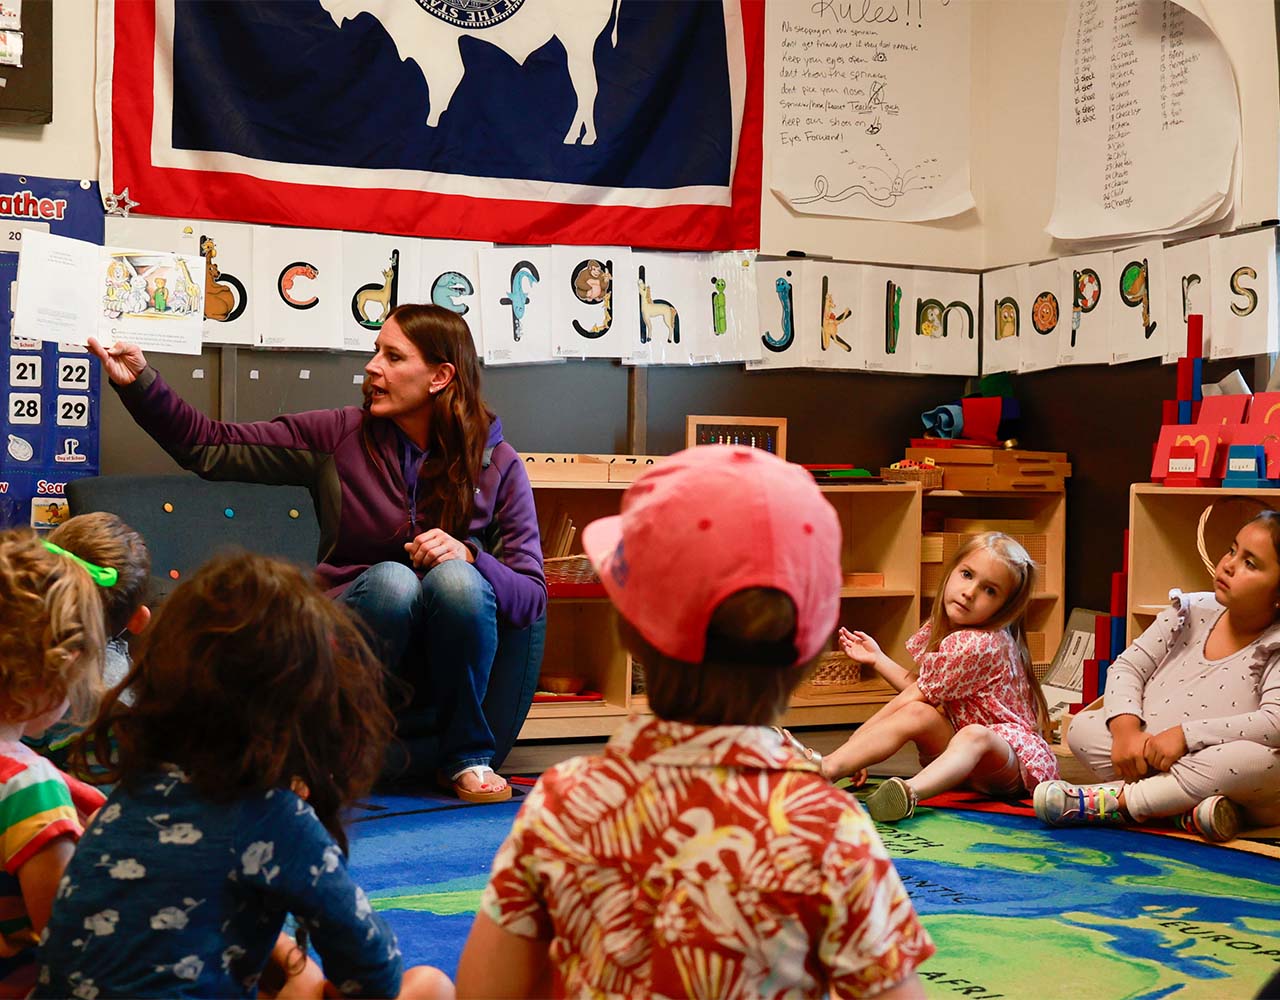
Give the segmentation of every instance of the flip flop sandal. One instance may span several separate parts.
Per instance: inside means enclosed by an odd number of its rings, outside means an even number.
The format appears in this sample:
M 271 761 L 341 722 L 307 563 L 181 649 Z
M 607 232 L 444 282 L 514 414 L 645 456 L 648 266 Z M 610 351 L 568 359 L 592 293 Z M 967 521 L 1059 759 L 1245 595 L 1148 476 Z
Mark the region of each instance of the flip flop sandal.
M 803 744 L 787 729 L 774 725 L 772 728 L 782 739 L 786 743 L 803 755 L 805 759 L 815 764 L 820 764 L 823 755 L 814 749 Z
M 475 804 L 490 804 L 509 800 L 512 796 L 511 785 L 507 784 L 501 789 L 489 791 L 474 791 L 463 787 L 458 780 L 467 773 L 474 773 L 482 782 L 486 781 L 486 774 L 497 774 L 489 765 L 472 765 L 459 770 L 450 777 L 441 772 L 439 776 L 441 785 L 463 801 Z

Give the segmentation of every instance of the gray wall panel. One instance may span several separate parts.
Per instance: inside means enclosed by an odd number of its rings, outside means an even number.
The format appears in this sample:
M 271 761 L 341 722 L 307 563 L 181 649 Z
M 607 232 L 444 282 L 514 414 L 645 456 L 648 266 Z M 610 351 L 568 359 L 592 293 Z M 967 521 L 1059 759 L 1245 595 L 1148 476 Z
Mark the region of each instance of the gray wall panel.
M 165 474 L 180 471 L 172 459 L 142 431 L 134 423 L 104 376 L 101 397 L 100 469 L 103 474 Z M 148 358 L 171 385 L 200 411 L 210 415 L 218 413 L 218 401 L 221 348 L 207 346 L 200 357 L 154 354 Z M 195 379 L 192 374 L 198 370 L 203 372 L 203 378 Z

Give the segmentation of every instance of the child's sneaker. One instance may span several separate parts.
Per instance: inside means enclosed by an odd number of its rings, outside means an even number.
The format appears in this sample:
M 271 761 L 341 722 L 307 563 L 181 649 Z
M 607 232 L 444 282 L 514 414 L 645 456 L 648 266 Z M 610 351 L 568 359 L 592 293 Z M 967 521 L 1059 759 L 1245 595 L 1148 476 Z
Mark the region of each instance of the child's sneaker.
M 866 798 L 865 805 L 873 820 L 890 823 L 911 817 L 917 804 L 917 797 L 915 792 L 902 778 L 892 777 L 887 779 Z
M 1195 833 L 1212 842 L 1223 842 L 1234 838 L 1239 831 L 1241 824 L 1239 809 L 1233 802 L 1223 795 L 1214 795 L 1200 802 L 1196 807 L 1176 819 L 1177 826 L 1187 832 Z
M 1046 825 L 1057 826 L 1097 823 L 1124 823 L 1125 818 L 1118 804 L 1119 788 L 1106 784 L 1076 786 L 1061 780 L 1038 783 L 1034 791 L 1033 799 L 1036 816 Z

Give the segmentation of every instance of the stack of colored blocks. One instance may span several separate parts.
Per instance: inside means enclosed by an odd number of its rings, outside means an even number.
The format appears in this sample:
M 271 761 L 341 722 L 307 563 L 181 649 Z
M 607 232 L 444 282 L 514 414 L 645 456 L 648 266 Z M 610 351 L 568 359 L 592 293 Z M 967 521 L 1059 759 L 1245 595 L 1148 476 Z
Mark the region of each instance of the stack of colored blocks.
M 1187 317 L 1187 355 L 1177 361 L 1177 390 L 1175 400 L 1162 400 L 1162 424 L 1194 424 L 1198 418 L 1202 393 L 1203 369 L 1203 315 L 1193 314 Z
M 1124 562 L 1122 571 L 1111 573 L 1111 587 L 1110 614 L 1098 616 L 1095 623 L 1095 639 L 1093 657 L 1083 660 L 1081 702 L 1070 705 L 1069 711 L 1074 714 L 1105 694 L 1107 668 L 1126 647 L 1126 634 L 1125 625 L 1127 616 L 1129 533 L 1126 529 L 1124 541 Z

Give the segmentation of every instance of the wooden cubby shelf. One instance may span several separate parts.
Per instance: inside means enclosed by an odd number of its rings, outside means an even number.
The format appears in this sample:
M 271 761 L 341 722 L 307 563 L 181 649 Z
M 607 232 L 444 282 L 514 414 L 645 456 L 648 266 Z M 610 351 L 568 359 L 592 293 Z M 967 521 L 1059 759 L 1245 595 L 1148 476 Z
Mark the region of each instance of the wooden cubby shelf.
M 918 483 L 821 484 L 820 488 L 838 514 L 842 530 L 842 566 L 845 572 L 880 574 L 883 586 L 841 588 L 840 625 L 870 632 L 898 662 L 907 662 L 905 642 L 918 627 L 931 598 L 921 599 L 922 512 L 927 508 L 943 508 L 948 517 L 1021 519 L 1048 536 L 1045 591 L 1036 595 L 1030 624 L 1043 633 L 1050 658 L 1062 634 L 1062 545 L 1065 520 L 1063 493 L 1008 494 L 938 491 L 922 495 Z M 589 690 L 601 692 L 604 701 L 535 703 L 521 731 L 520 739 L 600 738 L 613 734 L 624 715 L 649 710 L 644 694 L 632 693 L 634 664 L 618 643 L 612 610 L 599 583 L 557 583 L 550 586 L 544 675 L 570 674 L 587 679 Z M 617 513 L 626 483 L 546 481 L 532 481 L 543 538 L 568 515 L 577 531 L 567 556 L 581 554 L 581 530 L 592 520 Z M 866 720 L 895 693 L 875 675 L 828 693 L 813 685 L 800 688 L 782 722 L 788 726 L 852 725 Z
M 1210 503 L 1216 505 L 1206 527 L 1205 548 L 1214 561 L 1227 551 L 1238 529 L 1261 509 L 1259 503 L 1280 506 L 1280 491 L 1272 490 L 1166 487 L 1151 483 L 1134 483 L 1130 488 L 1127 642 L 1131 643 L 1168 604 L 1168 593 L 1173 587 L 1188 592 L 1212 590 L 1212 574 L 1206 569 L 1197 552 L 1197 531 L 1199 519 Z

